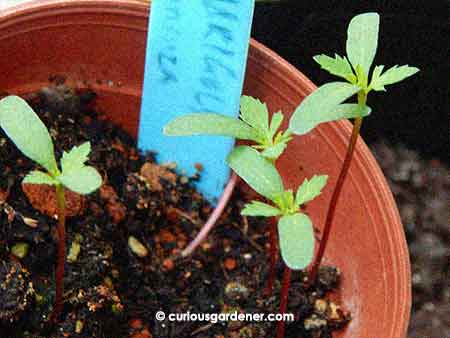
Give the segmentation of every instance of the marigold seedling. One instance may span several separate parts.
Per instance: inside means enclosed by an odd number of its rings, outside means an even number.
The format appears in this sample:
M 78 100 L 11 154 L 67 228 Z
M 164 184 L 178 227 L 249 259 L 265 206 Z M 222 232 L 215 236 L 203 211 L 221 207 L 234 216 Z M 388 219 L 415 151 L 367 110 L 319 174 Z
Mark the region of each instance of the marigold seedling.
M 227 160 L 230 167 L 258 193 L 271 202 L 270 204 L 259 201 L 253 201 L 245 206 L 242 215 L 269 217 L 278 229 L 281 255 L 286 264 L 280 303 L 280 313 L 285 313 L 292 269 L 303 269 L 309 265 L 313 259 L 315 239 L 312 223 L 309 217 L 300 211 L 300 205 L 309 202 L 320 194 L 326 183 L 328 176 L 314 176 L 309 180 L 305 180 L 295 194 L 290 190 L 285 190 L 282 181 L 274 164 L 275 160 L 283 153 L 293 134 L 304 135 L 322 123 L 343 119 L 355 118 L 355 123 L 345 159 L 332 196 L 319 249 L 310 274 L 309 283 L 314 282 L 326 246 L 338 199 L 349 168 L 363 118 L 371 114 L 371 109 L 367 105 L 367 97 L 370 91 L 384 91 L 386 86 L 400 81 L 418 72 L 418 68 L 406 66 L 395 66 L 383 73 L 384 66 L 375 66 L 369 82 L 370 69 L 375 56 L 378 42 L 379 18 L 378 13 L 366 13 L 354 17 L 349 24 L 346 48 L 347 56 L 333 56 L 319 55 L 313 58 L 324 69 L 345 80 L 328 83 L 321 86 L 305 99 L 294 112 L 289 122 L 289 129 L 283 132 L 278 131 L 283 120 L 282 112 L 275 113 L 269 124 L 269 115 L 266 105 L 256 99 L 244 96 L 241 102 L 241 112 L 239 120 L 217 114 L 191 114 L 180 117 L 170 122 L 163 131 L 167 135 L 178 136 L 203 134 L 229 136 L 239 139 L 253 141 L 256 145 L 248 146 L 239 146 L 232 151 Z M 277 329 L 277 338 L 284 337 L 284 323 L 280 322 Z M 277 238 L 271 229 L 271 254 L 277 253 L 273 243 Z M 357 103 L 345 102 L 356 94 Z M 271 259 L 272 271 L 277 259 Z
M 247 216 L 278 217 L 278 231 L 281 254 L 285 263 L 289 268 L 297 270 L 303 269 L 309 265 L 313 258 L 315 242 L 313 226 L 310 217 L 300 211 L 300 206 L 316 198 L 321 192 L 327 182 L 328 176 L 324 175 L 314 175 L 311 180 L 305 179 L 295 194 L 292 190 L 285 190 L 280 175 L 273 164 L 254 149 L 247 146 L 237 146 L 228 157 L 227 162 L 234 171 L 257 192 L 273 203 L 269 204 L 259 201 L 253 201 L 245 205 L 241 215 Z
M 61 169 L 58 167 L 54 152 L 54 144 L 46 127 L 29 105 L 22 98 L 15 96 L 8 96 L 0 101 L 0 126 L 12 141 L 23 154 L 43 167 L 46 171 L 35 170 L 27 174 L 23 181 L 24 184 L 42 184 L 55 186 L 56 192 L 58 216 L 58 264 L 56 272 L 56 299 L 52 317 L 55 321 L 60 313 L 63 303 L 62 297 L 63 293 L 64 264 L 65 260 L 65 198 L 64 189 L 66 188 L 83 195 L 89 194 L 98 189 L 102 183 L 102 178 L 95 168 L 85 164 L 91 149 L 90 143 L 86 142 L 79 146 L 75 146 L 68 152 L 63 153 L 60 163 Z
M 367 105 L 367 96 L 372 91 L 385 91 L 385 86 L 399 82 L 417 73 L 420 69 L 408 65 L 392 67 L 383 73 L 384 65 L 374 66 L 370 82 L 369 75 L 378 45 L 379 17 L 378 13 L 365 13 L 354 17 L 348 27 L 346 47 L 347 56 L 342 57 L 336 54 L 334 58 L 324 55 L 318 55 L 313 58 L 321 67 L 330 73 L 346 80 L 348 82 L 333 82 L 322 85 L 305 99 L 295 111 L 290 121 L 289 129 L 295 134 L 302 135 L 310 131 L 321 123 L 347 118 L 355 118 L 352 135 L 348 147 L 346 156 L 332 196 L 317 256 L 310 274 L 310 281 L 314 282 L 326 247 L 334 217 L 334 213 L 339 199 L 340 193 L 350 166 L 356 142 L 363 119 L 371 113 L 371 109 Z M 357 103 L 342 103 L 355 95 L 357 96 Z

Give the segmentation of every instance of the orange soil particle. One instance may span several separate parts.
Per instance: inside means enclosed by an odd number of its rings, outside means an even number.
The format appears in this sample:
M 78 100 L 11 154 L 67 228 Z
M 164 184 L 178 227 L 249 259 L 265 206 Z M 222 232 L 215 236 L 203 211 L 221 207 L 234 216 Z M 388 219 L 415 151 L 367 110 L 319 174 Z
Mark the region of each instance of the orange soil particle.
M 22 189 L 31 204 L 35 209 L 53 218 L 57 213 L 57 208 L 56 191 L 54 186 L 46 185 L 26 184 L 22 184 Z M 72 217 L 83 214 L 85 209 L 86 201 L 85 197 L 67 189 L 65 190 L 66 210 L 66 217 Z
M 151 190 L 156 191 L 162 191 L 163 187 L 160 181 L 162 179 L 167 181 L 174 185 L 176 184 L 177 176 L 166 167 L 157 165 L 153 163 L 147 162 L 141 167 L 140 174 L 147 182 L 149 185 Z
M 127 209 L 123 203 L 121 203 L 115 190 L 110 185 L 104 184 L 100 188 L 100 196 L 106 203 L 106 209 L 108 213 L 112 218 L 114 223 L 117 224 L 121 222 L 125 218 Z
M 227 270 L 231 271 L 237 268 L 237 263 L 235 259 L 231 258 L 226 258 L 224 262 L 224 266 Z
M 161 242 L 166 243 L 173 243 L 176 241 L 176 237 L 169 231 L 164 229 L 160 231 L 159 235 Z
M 173 270 L 174 266 L 174 264 L 173 260 L 169 259 L 165 259 L 163 262 L 163 266 L 165 270 L 169 271 Z

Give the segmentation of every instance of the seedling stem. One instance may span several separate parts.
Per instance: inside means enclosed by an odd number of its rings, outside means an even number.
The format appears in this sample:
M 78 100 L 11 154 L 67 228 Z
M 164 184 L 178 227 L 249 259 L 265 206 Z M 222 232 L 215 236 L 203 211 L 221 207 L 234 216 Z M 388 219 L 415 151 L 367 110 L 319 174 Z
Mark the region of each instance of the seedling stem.
M 357 117 L 354 121 L 351 137 L 348 145 L 346 155 L 334 190 L 332 196 L 327 213 L 325 225 L 317 254 L 311 269 L 309 281 L 310 285 L 314 284 L 315 280 L 316 280 L 319 268 L 324 255 L 327 244 L 332 227 L 335 213 L 341 192 L 345 182 L 352 160 L 356 144 L 362 124 L 363 117 Z M 366 104 L 367 96 L 363 90 L 358 93 L 358 104 L 364 105 Z
M 51 316 L 52 321 L 57 322 L 58 319 L 63 307 L 64 279 L 65 251 L 66 251 L 65 244 L 65 224 L 66 218 L 65 201 L 65 197 L 64 188 L 62 184 L 58 184 L 56 187 L 57 209 L 58 225 L 57 229 L 58 235 L 58 259 L 56 271 L 56 279 L 55 283 L 56 285 L 55 290 L 56 288 L 55 304 L 53 312 Z
M 279 313 L 281 314 L 285 314 L 287 309 L 288 297 L 289 290 L 290 286 L 292 270 L 287 266 L 285 266 L 283 277 L 282 288 L 280 298 L 280 308 Z M 278 322 L 277 329 L 277 338 L 283 338 L 285 333 L 285 323 L 283 320 Z

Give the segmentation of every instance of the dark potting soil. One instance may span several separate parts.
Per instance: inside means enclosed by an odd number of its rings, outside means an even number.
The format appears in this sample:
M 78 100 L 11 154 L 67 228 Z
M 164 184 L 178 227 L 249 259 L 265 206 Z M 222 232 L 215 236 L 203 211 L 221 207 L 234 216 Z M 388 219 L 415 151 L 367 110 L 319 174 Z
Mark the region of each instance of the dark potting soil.
M 200 172 L 192 177 L 175 174 L 175 165 L 156 165 L 154 154 L 141 154 L 130 136 L 97 114 L 90 106 L 96 95 L 88 91 L 77 93 L 57 81 L 37 94 L 29 96 L 28 100 L 48 128 L 55 144 L 57 159 L 65 150 L 89 140 L 92 147 L 89 163 L 97 168 L 104 178 L 104 183 L 100 190 L 86 197 L 65 193 L 70 206 L 66 240 L 67 252 L 65 283 L 65 302 L 62 320 L 55 327 L 45 324 L 53 306 L 57 239 L 53 188 L 20 185 L 23 177 L 37 165 L 23 156 L 4 134 L 0 132 L 0 337 L 102 337 L 109 338 L 138 337 L 257 338 L 275 336 L 276 322 L 226 322 L 214 324 L 206 322 L 157 322 L 154 314 L 161 310 L 167 313 L 216 313 L 236 311 L 246 313 L 277 313 L 283 263 L 277 263 L 278 277 L 272 297 L 266 297 L 264 292 L 268 271 L 267 243 L 268 227 L 264 220 L 239 216 L 244 200 L 238 190 L 213 233 L 191 258 L 179 259 L 179 254 L 204 223 L 212 208 L 195 189 L 195 183 L 200 177 Z M 350 316 L 326 298 L 328 293 L 339 286 L 339 271 L 331 267 L 323 267 L 317 283 L 307 293 L 303 287 L 304 273 L 293 273 L 288 309 L 298 320 L 287 324 L 287 338 L 331 338 L 331 332 L 344 326 Z
M 408 338 L 446 338 L 450 336 L 450 214 L 449 202 L 450 198 L 450 168 L 438 159 L 424 160 L 418 152 L 409 149 L 402 145 L 393 146 L 385 142 L 380 142 L 373 145 L 372 149 L 386 176 L 397 203 L 405 230 L 411 259 L 413 290 L 413 306 Z

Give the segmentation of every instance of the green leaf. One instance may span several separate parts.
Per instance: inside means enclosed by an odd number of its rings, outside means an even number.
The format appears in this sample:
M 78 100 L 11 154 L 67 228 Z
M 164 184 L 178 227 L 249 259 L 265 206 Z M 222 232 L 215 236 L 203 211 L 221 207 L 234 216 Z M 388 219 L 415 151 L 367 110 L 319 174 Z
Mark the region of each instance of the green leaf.
M 75 171 L 71 170 L 68 172 L 63 173 L 57 178 L 64 186 L 73 191 L 80 194 L 86 195 L 91 193 L 96 190 L 101 186 L 102 182 L 102 178 L 98 172 L 94 167 L 89 166 L 85 166 Z
M 284 116 L 282 112 L 277 112 L 273 114 L 270 124 L 269 131 L 270 139 L 273 139 L 282 123 Z
M 164 128 L 163 133 L 168 136 L 180 136 L 203 135 L 212 135 L 227 136 L 239 139 L 258 141 L 258 134 L 254 129 L 244 122 L 238 119 L 219 114 L 209 113 L 194 113 L 178 117 L 169 122 Z
M 354 68 L 359 64 L 362 68 L 363 72 L 367 76 L 368 74 L 376 53 L 378 41 L 379 25 L 379 15 L 376 13 L 365 13 L 354 17 L 350 22 L 348 27 L 346 47 L 347 55 Z
M 295 202 L 297 206 L 302 205 L 312 200 L 321 194 L 322 190 L 326 184 L 328 177 L 327 175 L 315 175 L 309 180 L 305 179 L 298 189 L 296 195 L 296 200 Z
M 274 202 L 284 215 L 296 213 L 298 211 L 298 207 L 295 205 L 294 200 L 295 202 L 294 195 L 292 191 L 293 190 L 286 190 L 279 194 L 274 198 Z
M 46 127 L 25 100 L 15 96 L 8 96 L 0 101 L 0 125 L 7 135 L 15 144 L 23 154 L 44 167 L 51 173 L 57 175 L 58 169 L 56 162 L 53 143 Z
M 314 256 L 314 251 L 315 241 L 313 227 L 311 220 L 307 215 L 300 213 L 296 213 L 296 214 L 284 216 L 280 218 L 278 225 L 279 238 L 281 255 L 286 265 L 293 270 L 298 270 L 306 268 L 311 262 Z
M 238 146 L 230 153 L 227 159 L 228 164 L 236 173 L 239 176 L 257 192 L 263 196 L 271 200 L 277 195 L 284 191 L 282 180 L 274 164 L 265 158 L 256 150 L 248 146 Z
M 343 78 L 347 80 L 352 84 L 356 83 L 356 77 L 354 74 L 350 64 L 348 60 L 344 57 L 342 57 L 336 54 L 334 58 L 321 54 L 323 55 L 317 55 L 312 58 L 325 70 L 332 74 Z
M 319 124 L 323 122 L 327 122 L 336 119 L 336 114 L 335 109 L 339 104 L 358 92 L 361 89 L 358 86 L 343 82 L 330 82 L 318 88 L 312 93 L 304 99 L 294 113 L 290 121 L 290 130 L 299 135 L 305 134 L 310 131 Z
M 375 67 L 373 73 L 370 85 L 368 90 L 372 89 L 376 91 L 385 91 L 384 86 L 396 83 L 401 81 L 413 75 L 419 71 L 419 69 L 415 67 L 411 67 L 407 65 L 400 66 L 396 65 L 387 70 L 385 73 L 381 74 L 384 67 L 385 66 L 381 65 Z
M 355 67 L 355 71 L 357 79 L 357 85 L 363 88 L 367 91 L 368 81 L 368 76 L 360 65 L 358 65 Z
M 287 146 L 287 144 L 285 143 L 278 143 L 274 145 L 269 147 L 268 147 L 261 152 L 261 155 L 266 158 L 271 160 L 275 160 L 283 153 Z
M 26 175 L 22 182 L 24 184 L 38 184 L 53 185 L 57 185 L 59 182 L 55 179 L 46 173 L 39 171 L 32 171 Z
M 68 153 L 64 151 L 61 160 L 61 168 L 63 173 L 73 170 L 78 170 L 83 167 L 84 167 L 84 163 L 88 160 L 89 153 L 91 152 L 91 146 L 90 142 L 86 142 L 79 146 L 74 146 Z
M 245 96 L 245 95 L 241 97 L 240 104 L 240 118 L 251 126 L 260 130 L 263 132 L 267 132 L 269 129 L 269 112 L 266 104 L 257 99 L 250 96 Z
M 365 105 L 357 104 L 340 104 L 330 112 L 329 116 L 330 120 L 328 121 L 334 121 L 342 119 L 348 119 L 360 117 L 364 117 L 369 116 L 371 112 L 371 108 Z
M 247 216 L 257 216 L 270 217 L 277 216 L 281 214 L 281 210 L 275 207 L 265 203 L 258 201 L 253 201 L 250 203 L 246 204 L 244 208 L 241 213 L 242 215 Z

